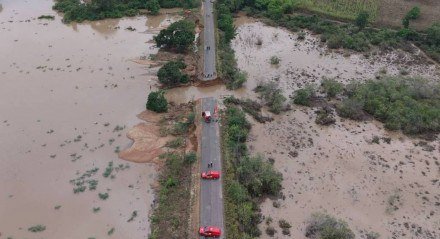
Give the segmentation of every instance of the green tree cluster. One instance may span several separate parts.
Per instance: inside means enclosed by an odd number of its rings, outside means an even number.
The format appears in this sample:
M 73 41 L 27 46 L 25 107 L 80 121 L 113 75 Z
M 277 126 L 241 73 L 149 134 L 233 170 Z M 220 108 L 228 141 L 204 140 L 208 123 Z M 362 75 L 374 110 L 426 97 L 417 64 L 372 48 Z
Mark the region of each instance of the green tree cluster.
M 186 64 L 182 61 L 180 60 L 178 61 L 172 61 L 168 62 L 160 68 L 157 74 L 159 81 L 160 82 L 166 86 L 175 86 L 181 83 L 187 83 L 189 80 L 189 76 L 185 74 L 182 74 L 181 70 L 186 68 Z
M 249 238 L 258 237 L 261 233 L 257 226 L 260 219 L 257 202 L 262 195 L 278 195 L 281 188 L 282 175 L 274 170 L 273 165 L 266 161 L 260 156 L 252 157 L 248 155 L 246 142 L 251 126 L 247 120 L 243 111 L 235 107 L 228 106 L 225 113 L 226 122 L 223 130 L 223 138 L 226 147 L 225 152 L 226 176 L 225 174 L 226 194 L 226 214 L 227 220 L 226 225 L 228 238 Z
M 168 107 L 168 103 L 164 95 L 164 91 L 154 91 L 150 93 L 149 92 L 148 99 L 146 104 L 146 108 L 149 110 L 160 113 L 165 112 L 167 111 Z
M 402 23 L 405 28 L 409 28 L 409 25 L 411 20 L 415 20 L 420 17 L 420 8 L 417 6 L 415 6 L 406 14 L 402 21 Z
M 158 47 L 164 47 L 170 49 L 174 49 L 179 52 L 184 52 L 189 49 L 192 45 L 195 39 L 195 25 L 193 22 L 186 20 L 181 20 L 171 24 L 168 28 L 161 30 L 157 36 L 154 36 L 154 40 Z

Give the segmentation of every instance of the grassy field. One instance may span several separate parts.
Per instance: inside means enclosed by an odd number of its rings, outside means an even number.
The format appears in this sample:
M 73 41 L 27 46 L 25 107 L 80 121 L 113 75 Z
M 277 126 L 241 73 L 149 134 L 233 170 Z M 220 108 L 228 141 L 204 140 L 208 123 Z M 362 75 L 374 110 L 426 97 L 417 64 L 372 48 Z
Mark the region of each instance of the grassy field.
M 368 12 L 370 16 L 370 20 L 373 20 L 377 17 L 379 9 L 379 0 L 298 0 L 298 7 L 302 9 L 338 18 L 344 19 L 348 19 L 352 20 L 356 18 L 357 14 L 362 11 Z

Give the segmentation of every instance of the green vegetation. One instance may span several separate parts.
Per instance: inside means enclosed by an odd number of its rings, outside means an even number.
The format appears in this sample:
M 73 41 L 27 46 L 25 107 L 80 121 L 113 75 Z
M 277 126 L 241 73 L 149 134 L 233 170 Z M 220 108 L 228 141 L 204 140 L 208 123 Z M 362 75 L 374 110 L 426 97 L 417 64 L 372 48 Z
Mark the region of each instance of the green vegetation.
M 355 235 L 348 226 L 346 222 L 336 219 L 329 215 L 321 213 L 314 213 L 306 229 L 305 236 L 312 239 L 354 239 Z
M 245 143 L 251 127 L 250 123 L 246 119 L 244 112 L 238 108 L 228 105 L 224 117 L 226 123 L 222 126 L 223 156 L 225 163 L 225 171 L 224 175 L 226 196 L 225 197 L 226 231 L 228 238 L 235 239 L 258 237 L 261 233 L 257 226 L 260 219 L 257 202 L 264 195 L 268 195 L 277 196 L 281 188 L 282 175 L 274 170 L 272 164 L 266 161 L 260 156 L 252 157 L 248 155 L 247 147 Z
M 188 152 L 190 153 L 186 153 L 184 156 L 184 160 L 186 164 L 191 164 L 197 161 L 197 156 L 196 152 Z
M 39 19 L 44 19 L 53 20 L 56 18 L 54 16 L 50 15 L 42 15 L 37 18 Z
M 420 17 L 420 9 L 417 5 L 416 7 L 413 7 L 405 16 L 402 21 L 402 25 L 406 28 L 409 28 L 409 25 L 411 20 L 415 20 Z
M 279 226 L 282 230 L 282 234 L 285 235 L 290 235 L 290 231 L 291 225 L 286 220 L 282 219 L 280 220 L 279 221 Z
M 313 86 L 311 85 L 307 85 L 305 88 L 297 90 L 296 89 L 294 99 L 293 101 L 294 103 L 299 105 L 310 106 L 311 102 L 311 100 L 315 95 L 315 90 Z
M 396 77 L 382 76 L 381 80 L 370 80 L 364 83 L 350 84 L 345 87 L 345 92 L 346 98 L 336 105 L 336 110 L 339 116 L 356 120 L 361 120 L 365 118 L 367 113 L 373 116 L 378 120 L 384 123 L 386 128 L 390 130 L 401 130 L 407 134 L 428 134 L 440 132 L 440 84 L 436 83 L 431 83 L 424 79 L 420 78 L 413 78 L 401 76 Z M 309 85 L 303 89 L 297 90 L 294 99 L 294 103 L 304 105 L 310 105 L 310 99 L 313 94 Z M 323 87 L 329 96 L 333 96 L 342 90 L 342 85 L 332 80 L 327 80 L 323 82 Z M 317 112 L 318 116 L 317 121 L 325 121 L 326 116 L 329 112 L 325 109 Z
M 93 207 L 93 209 L 92 209 L 94 213 L 96 213 L 100 211 L 100 207 Z
M 98 195 L 101 200 L 106 200 L 109 196 L 109 194 L 107 193 L 99 193 Z
M 157 36 L 154 36 L 154 40 L 158 47 L 163 47 L 170 50 L 170 49 L 175 50 L 178 52 L 184 52 L 192 46 L 195 39 L 195 23 L 187 20 L 180 20 L 180 21 L 172 23 L 168 28 L 161 30 Z
M 189 76 L 185 74 L 182 74 L 181 70 L 186 68 L 186 64 L 182 61 L 180 60 L 178 61 L 172 61 L 168 62 L 160 68 L 157 74 L 159 80 L 163 85 L 168 86 L 175 86 L 181 83 L 187 83 L 189 78 Z
M 315 120 L 315 123 L 322 125 L 326 125 L 334 124 L 336 121 L 333 115 L 333 110 L 329 107 L 322 107 L 322 108 L 316 111 L 317 116 Z
M 160 7 L 167 8 L 181 7 L 186 8 L 193 8 L 199 6 L 199 1 L 195 0 L 126 0 L 122 1 L 116 0 L 92 0 L 88 1 L 74 0 L 56 0 L 53 9 L 64 13 L 63 21 L 67 23 L 73 21 L 81 22 L 85 20 L 98 20 L 108 18 L 118 18 L 126 16 L 136 16 L 141 10 L 145 9 L 149 10 L 151 14 L 155 15 L 159 13 Z
M 324 78 L 322 82 L 321 81 L 321 85 L 328 98 L 332 98 L 336 96 L 337 94 L 341 93 L 343 89 L 343 85 L 335 80 L 333 79 Z
M 219 72 L 228 89 L 237 89 L 241 87 L 245 83 L 247 79 L 247 75 L 239 70 L 237 66 L 237 62 L 235 58 L 235 53 L 230 44 L 231 40 L 236 36 L 235 28 L 233 24 L 232 9 L 238 10 L 236 4 L 232 4 L 227 0 L 219 0 L 215 3 L 217 15 L 217 20 L 219 31 L 218 58 L 219 56 Z
M 239 106 L 247 113 L 251 115 L 254 119 L 261 123 L 263 123 L 268 122 L 274 120 L 270 117 L 264 116 L 261 113 L 261 111 L 262 105 L 255 101 L 248 99 L 241 100 L 232 96 L 231 96 L 224 99 L 224 103 L 227 104 L 231 104 Z
M 103 172 L 103 177 L 107 178 L 108 177 L 110 176 L 113 171 L 113 162 L 111 162 L 113 161 L 109 162 L 106 168 L 104 174 Z
M 259 93 L 261 98 L 262 98 L 265 103 L 269 108 L 270 111 L 276 114 L 282 113 L 280 112 L 285 109 L 284 104 L 285 100 L 287 99 L 283 96 L 282 91 L 278 86 L 277 84 L 273 82 L 268 82 L 270 83 L 264 83 L 260 84 L 255 88 L 255 92 Z
M 359 85 L 352 96 L 348 98 L 362 105 L 362 109 L 384 123 L 386 128 L 392 130 L 401 130 L 405 133 L 410 134 L 416 134 L 438 132 L 440 131 L 440 84 L 432 84 L 423 79 L 417 78 L 406 78 L 387 77 L 380 80 L 371 80 L 363 84 Z
M 28 231 L 36 233 L 34 232 L 41 232 L 46 230 L 46 226 L 42 225 L 37 225 L 35 226 L 30 227 L 29 226 Z
M 168 108 L 168 103 L 164 95 L 164 91 L 154 91 L 149 93 L 148 98 L 146 105 L 146 107 L 147 109 L 158 113 L 167 112 Z
M 167 142 L 165 145 L 167 147 L 175 149 L 180 147 L 184 145 L 185 142 L 183 137 L 177 137 L 177 138 Z
M 198 7 L 200 5 L 200 1 L 196 0 L 159 0 L 160 6 L 163 8 L 177 8 L 175 7 L 182 8 L 188 8 L 186 9 Z
M 362 30 L 367 26 L 369 17 L 369 13 L 365 11 L 361 11 L 357 16 L 355 20 L 355 25 L 360 29 L 358 30 Z
M 114 233 L 115 229 L 114 227 L 110 229 L 107 233 L 108 235 L 112 235 Z
M 272 56 L 270 59 L 270 63 L 273 65 L 278 65 L 280 63 L 281 59 L 276 56 Z
M 132 221 L 136 218 L 138 214 L 137 211 L 133 211 L 131 216 L 127 221 L 127 222 L 131 222 Z
M 149 235 L 149 239 L 169 238 L 188 238 L 187 231 L 188 225 L 187 220 L 182 220 L 182 218 L 188 218 L 190 211 L 190 191 L 191 171 L 190 169 L 191 165 L 187 163 L 184 156 L 174 153 L 169 153 L 160 156 L 165 159 L 165 165 L 159 177 L 158 202 L 151 217 L 151 234 Z
M 87 185 L 88 183 L 89 189 L 91 191 L 96 189 L 98 182 L 98 181 L 94 179 L 90 179 L 92 176 L 96 174 L 99 169 L 98 168 L 94 168 L 90 170 L 88 170 L 80 176 L 78 178 L 70 180 L 70 183 L 74 186 L 73 191 L 76 194 L 83 192 L 87 189 L 86 183 Z

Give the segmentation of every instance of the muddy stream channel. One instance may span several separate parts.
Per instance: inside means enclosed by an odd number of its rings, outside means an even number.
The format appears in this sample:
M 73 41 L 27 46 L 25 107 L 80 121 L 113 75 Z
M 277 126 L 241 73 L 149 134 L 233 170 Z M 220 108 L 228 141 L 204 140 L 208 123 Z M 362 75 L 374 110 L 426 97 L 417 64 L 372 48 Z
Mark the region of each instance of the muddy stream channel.
M 53 2 L 49 0 L 33 0 L 23 1 L 1 0 L 0 15 L 0 151 L 0 238 L 31 238 L 35 235 L 27 228 L 40 224 L 46 226 L 46 230 L 37 235 L 42 238 L 104 238 L 114 228 L 113 238 L 148 238 L 149 228 L 148 218 L 154 198 L 152 187 L 157 175 L 155 165 L 133 163 L 119 159 L 117 153 L 129 147 L 132 142 L 125 136 L 129 129 L 142 121 L 136 116 L 145 109 L 145 102 L 149 91 L 157 87 L 156 67 L 151 67 L 146 58 L 159 50 L 152 43 L 153 36 L 172 22 L 181 18 L 174 9 L 154 17 L 145 16 L 72 24 L 62 24 L 60 15 L 50 10 Z M 274 217 L 274 223 L 283 218 L 292 224 L 292 238 L 304 238 L 305 223 L 313 211 L 326 211 L 346 221 L 361 236 L 363 230 L 379 232 L 384 238 L 404 232 L 411 235 L 402 225 L 408 221 L 430 232 L 438 230 L 440 210 L 434 203 L 440 186 L 430 181 L 440 176 L 437 162 L 440 158 L 439 141 L 429 143 L 435 150 L 428 152 L 413 144 L 418 141 L 400 134 L 387 132 L 379 122 L 357 123 L 337 118 L 336 125 L 324 128 L 314 124 L 314 109 L 293 106 L 293 110 L 276 117 L 273 122 L 264 124 L 254 123 L 249 144 L 253 152 L 262 153 L 275 160 L 275 167 L 282 173 L 285 199 L 280 202 L 280 208 L 275 208 L 271 199 L 267 199 L 262 206 L 263 215 Z M 248 73 L 249 79 L 244 88 L 234 92 L 229 91 L 223 86 L 177 88 L 166 92 L 170 101 L 180 103 L 206 96 L 220 97 L 233 94 L 239 97 L 257 98 L 252 90 L 261 81 L 277 81 L 287 96 L 306 83 L 319 83 L 323 76 L 334 77 L 344 83 L 354 80 L 363 81 L 386 69 L 388 74 L 398 74 L 404 68 L 411 75 L 420 75 L 437 82 L 440 78 L 439 68 L 427 61 L 417 53 L 396 52 L 369 56 L 328 51 L 321 46 L 318 38 L 307 33 L 304 41 L 298 41 L 295 34 L 282 29 L 266 26 L 252 19 L 241 17 L 236 21 L 238 35 L 232 44 L 241 69 Z M 404 200 L 400 210 L 393 215 L 385 214 L 386 200 L 393 193 L 399 193 Z M 371 144 L 370 139 L 375 135 L 392 138 L 391 145 Z M 281 59 L 279 66 L 272 66 L 269 61 L 273 54 Z M 55 15 L 55 20 L 37 20 L 39 15 Z M 432 192 L 427 203 L 417 193 Z M 108 177 L 103 176 L 110 163 L 114 164 Z M 86 187 L 84 191 L 73 192 L 82 183 Z M 279 231 L 274 238 L 290 238 Z M 110 195 L 105 201 L 99 197 L 98 193 Z M 137 216 L 129 220 L 136 210 Z M 135 31 L 125 29 L 131 26 Z M 262 238 L 269 238 L 264 232 Z

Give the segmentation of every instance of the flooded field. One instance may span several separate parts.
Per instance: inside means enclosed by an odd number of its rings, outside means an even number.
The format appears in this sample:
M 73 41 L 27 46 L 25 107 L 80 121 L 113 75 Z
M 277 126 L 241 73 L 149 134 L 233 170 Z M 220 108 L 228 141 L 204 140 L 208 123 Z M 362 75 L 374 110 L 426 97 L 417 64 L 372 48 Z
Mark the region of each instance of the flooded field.
M 154 17 L 136 17 L 66 25 L 61 22 L 62 17 L 51 10 L 52 0 L 32 0 L 24 1 L 2 0 L 0 10 L 0 84 L 0 149 L 2 153 L 0 159 L 0 237 L 31 238 L 37 235 L 42 238 L 104 238 L 113 230 L 114 238 L 147 238 L 149 230 L 148 216 L 153 200 L 153 192 L 150 185 L 157 176 L 153 165 L 137 164 L 118 159 L 118 152 L 128 147 L 131 142 L 126 136 L 128 129 L 141 121 L 135 116 L 144 110 L 149 89 L 155 88 L 155 68 L 133 62 L 158 52 L 151 42 L 154 34 L 180 17 L 175 13 L 164 13 Z M 42 224 L 47 229 L 37 234 L 30 232 L 28 227 Z M 55 20 L 38 20 L 39 15 L 55 15 Z M 129 26 L 136 30 L 126 30 Z
M 384 238 L 428 238 L 432 239 L 440 237 L 439 183 L 440 173 L 440 141 L 426 142 L 422 140 L 408 137 L 398 132 L 387 132 L 381 123 L 375 121 L 357 122 L 336 117 L 336 124 L 328 127 L 323 127 L 314 123 L 316 109 L 297 106 L 293 105 L 293 110 L 276 117 L 273 122 L 263 124 L 253 123 L 249 145 L 253 153 L 261 153 L 274 160 L 274 165 L 284 175 L 283 192 L 285 199 L 278 200 L 279 206 L 271 199 L 266 199 L 262 206 L 262 214 L 273 219 L 273 225 L 278 232 L 272 237 L 265 234 L 266 224 L 261 224 L 262 238 L 305 238 L 305 230 L 311 214 L 315 212 L 326 212 L 347 222 L 356 234 L 356 238 L 365 238 L 367 232 L 377 232 Z M 304 84 L 314 83 L 318 85 L 323 77 L 334 78 L 340 82 L 347 83 L 352 80 L 363 81 L 384 73 L 395 75 L 403 73 L 410 75 L 421 76 L 433 81 L 440 81 L 440 72 L 439 67 L 425 60 L 416 49 L 413 54 L 401 51 L 365 55 L 342 52 L 330 52 L 320 44 L 319 38 L 306 34 L 305 40 L 298 40 L 297 35 L 279 28 L 270 27 L 248 19 L 237 19 L 238 33 L 232 45 L 236 53 L 239 67 L 248 73 L 249 77 L 246 87 L 249 91 L 262 81 L 277 81 L 287 97 Z M 283 218 L 292 224 L 291 236 L 283 236 L 277 222 Z M 280 64 L 276 66 L 270 64 L 271 55 L 281 58 Z

